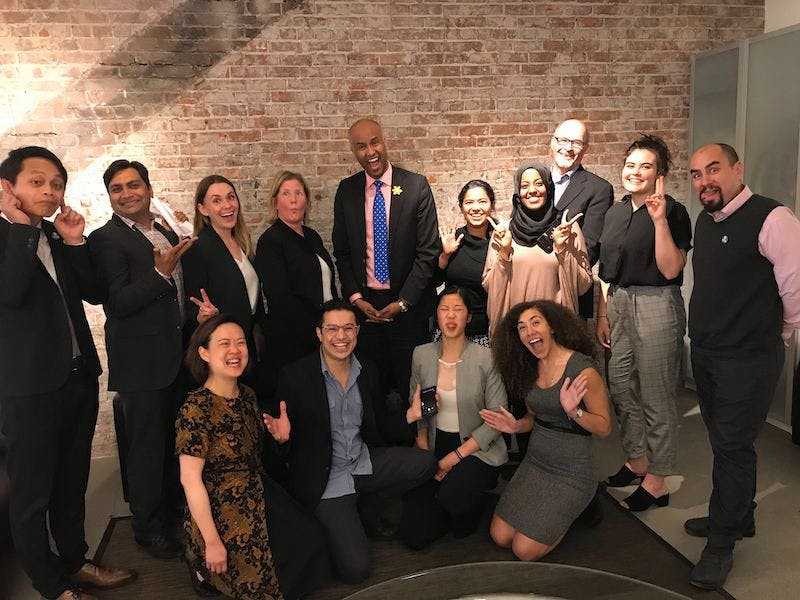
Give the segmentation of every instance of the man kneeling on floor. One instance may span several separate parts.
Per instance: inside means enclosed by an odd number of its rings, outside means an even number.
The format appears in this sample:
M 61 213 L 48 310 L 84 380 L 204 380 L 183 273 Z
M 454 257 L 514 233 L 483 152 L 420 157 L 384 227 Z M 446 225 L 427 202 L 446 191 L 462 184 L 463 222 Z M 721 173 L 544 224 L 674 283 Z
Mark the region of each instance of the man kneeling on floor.
M 331 300 L 324 305 L 317 334 L 321 343 L 320 350 L 286 367 L 280 375 L 276 399 L 280 400 L 279 417 L 265 416 L 265 424 L 289 463 L 288 490 L 305 506 L 314 513 L 325 529 L 332 560 L 341 579 L 349 583 L 361 582 L 369 576 L 369 551 L 367 537 L 381 537 L 387 534 L 381 521 L 379 493 L 382 497 L 402 494 L 430 479 L 437 471 L 437 463 L 432 453 L 415 448 L 385 446 L 380 431 L 391 426 L 377 421 L 373 405 L 378 401 L 381 388 L 378 373 L 372 364 L 353 355 L 359 328 L 355 312 L 350 304 L 340 300 Z

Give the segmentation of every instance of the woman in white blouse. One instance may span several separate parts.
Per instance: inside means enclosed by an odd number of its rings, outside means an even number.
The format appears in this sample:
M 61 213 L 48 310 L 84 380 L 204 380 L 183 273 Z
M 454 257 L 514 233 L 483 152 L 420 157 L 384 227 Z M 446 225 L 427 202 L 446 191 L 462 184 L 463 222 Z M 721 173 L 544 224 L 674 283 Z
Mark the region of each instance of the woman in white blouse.
M 254 336 L 254 328 L 263 310 L 258 276 L 252 264 L 253 248 L 250 233 L 242 215 L 239 198 L 233 183 L 222 175 L 210 175 L 199 182 L 195 195 L 194 234 L 198 239 L 182 259 L 186 293 L 190 301 L 188 304 L 190 330 L 219 312 L 233 315 L 245 328 L 252 363 L 254 357 L 258 358 Z M 245 376 L 245 382 L 252 386 L 252 377 Z

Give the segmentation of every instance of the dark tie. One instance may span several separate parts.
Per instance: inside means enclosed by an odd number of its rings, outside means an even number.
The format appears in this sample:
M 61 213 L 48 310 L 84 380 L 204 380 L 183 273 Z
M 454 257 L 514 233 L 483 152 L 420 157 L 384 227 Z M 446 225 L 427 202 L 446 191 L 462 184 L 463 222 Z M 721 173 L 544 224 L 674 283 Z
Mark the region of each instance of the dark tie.
M 374 263 L 375 277 L 381 283 L 385 284 L 389 279 L 388 252 L 388 234 L 385 204 L 385 200 L 381 190 L 383 183 L 381 180 L 375 180 L 375 186 L 376 190 L 373 205 L 373 233 Z

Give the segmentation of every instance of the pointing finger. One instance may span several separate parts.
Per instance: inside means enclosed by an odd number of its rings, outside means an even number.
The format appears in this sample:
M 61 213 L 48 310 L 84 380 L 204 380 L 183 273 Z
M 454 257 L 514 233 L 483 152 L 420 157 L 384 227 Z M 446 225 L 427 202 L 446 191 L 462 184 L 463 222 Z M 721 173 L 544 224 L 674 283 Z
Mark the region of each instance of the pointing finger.
M 201 288 L 200 290 L 204 303 L 209 303 L 210 305 L 210 301 L 208 296 L 204 288 Z
M 655 194 L 659 196 L 664 196 L 664 183 L 665 179 L 663 175 L 662 175 L 657 178 L 655 185 Z
M 487 219 L 494 229 L 498 229 L 499 225 L 497 221 L 496 221 L 490 216 L 488 216 Z
M 455 240 L 456 244 L 460 244 L 464 237 L 464 235 L 463 233 Z
M 201 308 L 204 306 L 204 303 L 196 298 L 191 296 L 190 295 L 189 300 L 196 305 Z

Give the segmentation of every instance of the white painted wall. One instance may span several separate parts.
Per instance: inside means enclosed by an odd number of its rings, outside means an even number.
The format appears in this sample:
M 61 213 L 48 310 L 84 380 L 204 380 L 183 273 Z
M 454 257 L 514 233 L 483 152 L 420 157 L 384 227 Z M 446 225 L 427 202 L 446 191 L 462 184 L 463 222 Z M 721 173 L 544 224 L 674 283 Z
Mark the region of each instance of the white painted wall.
M 800 0 L 765 0 L 765 33 L 793 25 L 800 24 Z

